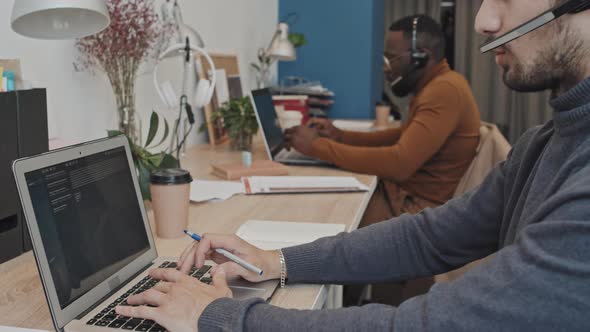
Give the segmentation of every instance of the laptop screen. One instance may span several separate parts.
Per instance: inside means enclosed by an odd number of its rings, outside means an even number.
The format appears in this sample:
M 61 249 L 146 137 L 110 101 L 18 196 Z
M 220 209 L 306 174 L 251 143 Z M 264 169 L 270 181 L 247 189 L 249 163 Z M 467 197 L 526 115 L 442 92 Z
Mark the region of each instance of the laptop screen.
M 252 90 L 253 100 L 260 122 L 267 143 L 272 157 L 273 157 L 282 150 L 284 141 L 284 136 L 281 128 L 278 119 L 269 89 Z
M 148 250 L 150 247 L 124 147 L 121 147 L 25 173 L 25 177 L 39 229 L 60 304 L 62 309 L 77 299 Z

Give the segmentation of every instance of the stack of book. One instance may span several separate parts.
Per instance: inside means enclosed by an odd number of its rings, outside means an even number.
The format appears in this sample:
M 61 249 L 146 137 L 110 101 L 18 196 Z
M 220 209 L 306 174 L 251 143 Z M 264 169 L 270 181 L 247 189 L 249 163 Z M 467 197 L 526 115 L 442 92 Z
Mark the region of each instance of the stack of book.
M 226 180 L 238 180 L 246 176 L 277 176 L 289 174 L 288 166 L 268 160 L 258 160 L 252 162 L 251 166 L 245 166 L 241 163 L 223 163 L 221 164 L 217 163 L 211 164 L 212 174 Z
M 334 100 L 335 94 L 331 91 L 323 86 L 318 82 L 308 82 L 289 86 L 272 87 L 271 90 L 274 96 L 275 105 L 285 105 L 285 110 L 299 110 L 296 105 L 303 99 L 306 98 L 305 110 L 303 122 L 305 123 L 309 117 L 327 117 L 329 110 L 334 104 Z

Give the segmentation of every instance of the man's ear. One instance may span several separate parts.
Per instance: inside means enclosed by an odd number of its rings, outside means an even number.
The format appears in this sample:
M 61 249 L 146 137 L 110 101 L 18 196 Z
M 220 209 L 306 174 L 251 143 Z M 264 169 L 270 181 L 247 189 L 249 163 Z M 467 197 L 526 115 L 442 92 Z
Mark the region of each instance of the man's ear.
M 431 63 L 435 63 L 437 62 L 435 58 L 435 56 L 432 50 L 428 48 L 422 48 L 421 51 L 427 54 L 428 60 L 426 65 L 430 64 Z

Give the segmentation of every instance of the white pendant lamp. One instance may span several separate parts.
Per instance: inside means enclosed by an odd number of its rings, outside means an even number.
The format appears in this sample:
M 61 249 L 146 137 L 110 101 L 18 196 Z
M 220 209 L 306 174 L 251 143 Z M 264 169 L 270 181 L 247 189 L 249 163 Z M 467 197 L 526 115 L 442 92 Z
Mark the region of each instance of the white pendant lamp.
M 110 22 L 107 6 L 103 0 L 15 0 L 11 20 L 11 26 L 13 30 L 19 34 L 29 37 L 40 39 L 71 39 L 78 38 L 98 33 L 108 26 Z

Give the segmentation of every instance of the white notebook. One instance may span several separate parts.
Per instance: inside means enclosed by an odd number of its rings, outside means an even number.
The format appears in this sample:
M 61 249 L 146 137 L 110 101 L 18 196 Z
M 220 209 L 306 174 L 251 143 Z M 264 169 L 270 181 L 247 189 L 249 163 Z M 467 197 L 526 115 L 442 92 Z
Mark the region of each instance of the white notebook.
M 338 234 L 345 231 L 345 224 L 339 224 L 312 223 L 296 222 L 267 221 L 255 220 L 250 220 L 240 226 L 240 228 L 235 233 L 241 238 L 253 245 L 265 250 L 273 250 L 297 245 L 312 242 L 319 238 Z
M 246 194 L 262 194 L 285 193 L 309 193 L 332 192 L 345 192 L 368 191 L 369 188 L 353 177 L 307 176 L 309 177 L 295 176 L 254 176 L 252 177 L 243 177 L 242 180 Z

